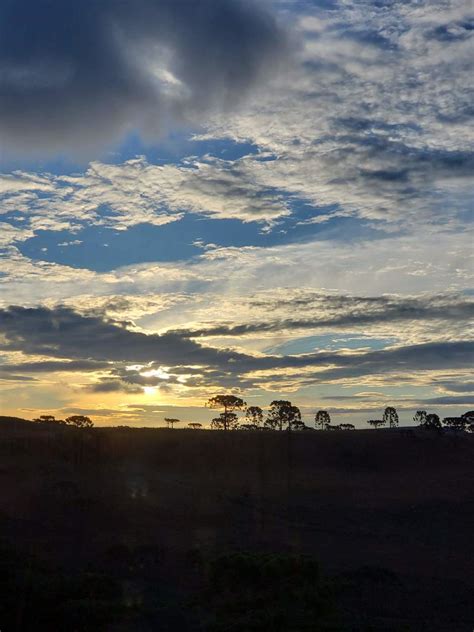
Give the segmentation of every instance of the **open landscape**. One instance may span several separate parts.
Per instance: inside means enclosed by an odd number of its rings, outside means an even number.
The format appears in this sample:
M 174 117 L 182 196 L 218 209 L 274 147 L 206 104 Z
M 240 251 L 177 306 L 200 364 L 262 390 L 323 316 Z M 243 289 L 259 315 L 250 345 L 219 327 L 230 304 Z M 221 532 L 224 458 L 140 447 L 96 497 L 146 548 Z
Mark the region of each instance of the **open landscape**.
M 474 17 L 472 0 L 0 0 L 0 632 L 474 632 L 474 256 L 472 227 L 474 191 Z
M 473 585 L 474 474 L 474 434 L 435 433 L 416 428 L 327 432 L 267 432 L 108 428 L 78 429 L 0 417 L 0 521 L 2 580 L 1 619 L 6 630 L 61 629 L 90 630 L 305 630 L 470 631 L 474 620 Z M 281 612 L 283 586 L 287 601 Z

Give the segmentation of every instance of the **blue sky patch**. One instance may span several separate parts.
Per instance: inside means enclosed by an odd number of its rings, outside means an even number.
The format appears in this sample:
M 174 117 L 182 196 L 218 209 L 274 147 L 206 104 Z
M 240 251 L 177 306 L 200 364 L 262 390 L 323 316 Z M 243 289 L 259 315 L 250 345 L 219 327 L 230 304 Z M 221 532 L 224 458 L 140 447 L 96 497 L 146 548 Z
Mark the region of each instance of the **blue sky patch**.
M 264 353 L 283 355 L 294 355 L 314 352 L 322 350 L 336 350 L 344 348 L 354 349 L 363 348 L 369 348 L 373 350 L 382 349 L 396 341 L 394 338 L 377 338 L 361 336 L 358 332 L 353 334 L 335 332 L 330 334 L 308 336 L 294 339 L 265 349 Z

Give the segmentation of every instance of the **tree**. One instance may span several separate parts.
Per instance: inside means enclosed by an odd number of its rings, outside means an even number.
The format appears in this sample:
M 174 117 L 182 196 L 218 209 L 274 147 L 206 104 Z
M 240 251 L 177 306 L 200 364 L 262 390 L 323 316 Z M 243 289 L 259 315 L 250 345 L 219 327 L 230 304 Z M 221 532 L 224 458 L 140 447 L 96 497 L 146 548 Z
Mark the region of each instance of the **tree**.
M 468 411 L 460 416 L 466 420 L 466 431 L 473 433 L 474 433 L 474 411 Z
M 424 426 L 426 422 L 427 414 L 428 413 L 424 410 L 417 410 L 413 418 L 413 420 L 416 424 L 420 426 Z
M 57 424 L 64 425 L 66 421 L 57 419 L 52 415 L 42 415 L 37 418 L 33 419 L 33 421 L 37 423 L 52 424 Z
M 376 420 L 368 420 L 367 423 L 375 428 L 375 429 L 381 426 L 385 425 L 386 422 L 382 419 L 383 420 L 374 419 Z
M 202 428 L 202 424 L 197 422 L 190 422 L 192 423 L 188 423 L 188 427 L 189 427 L 195 430 L 200 429 Z
M 465 419 L 468 424 L 473 424 L 474 422 L 474 411 L 468 411 L 460 416 Z
M 327 426 L 330 425 L 331 421 L 330 416 L 328 412 L 324 410 L 320 410 L 316 413 L 315 418 L 315 426 L 322 430 L 328 429 L 327 428 Z
M 269 412 L 265 424 L 268 428 L 281 430 L 286 429 L 289 431 L 303 429 L 304 425 L 301 419 L 301 414 L 299 408 L 291 404 L 291 402 L 284 400 L 275 400 L 271 402 Z
M 452 430 L 459 431 L 465 431 L 467 424 L 467 419 L 461 416 L 462 417 L 447 417 L 442 420 L 443 425 L 447 428 Z
M 438 415 L 434 413 L 429 413 L 431 414 L 427 414 L 423 424 L 422 425 L 423 428 L 429 430 L 440 430 L 441 428 L 441 424 L 440 419 Z
M 66 418 L 65 423 L 73 426 L 79 428 L 93 428 L 93 422 L 89 417 L 81 415 L 73 415 Z
M 217 418 L 212 419 L 211 424 L 212 429 L 234 430 L 239 427 L 239 420 L 237 414 L 233 412 L 221 412 Z
M 386 407 L 386 408 L 383 415 L 383 419 L 386 425 L 387 423 L 391 429 L 398 426 L 399 422 L 399 420 L 397 412 L 395 408 L 393 407 Z
M 338 427 L 342 430 L 354 430 L 355 428 L 355 426 L 353 424 L 349 423 L 341 423 Z
M 219 420 L 219 424 L 222 424 L 222 429 L 226 430 L 230 429 L 231 414 L 236 418 L 235 410 L 242 410 L 246 405 L 243 399 L 232 395 L 218 395 L 209 399 L 206 405 L 212 409 L 224 409 L 220 416 L 211 421 Z M 232 423 L 235 423 L 234 418 Z
M 164 418 L 164 420 L 167 424 L 168 428 L 173 428 L 175 423 L 180 423 L 181 420 L 180 420 L 176 418 Z
M 251 406 L 247 407 L 245 416 L 246 420 L 246 425 L 251 426 L 258 428 L 262 426 L 263 422 L 263 411 L 261 407 L 257 406 Z

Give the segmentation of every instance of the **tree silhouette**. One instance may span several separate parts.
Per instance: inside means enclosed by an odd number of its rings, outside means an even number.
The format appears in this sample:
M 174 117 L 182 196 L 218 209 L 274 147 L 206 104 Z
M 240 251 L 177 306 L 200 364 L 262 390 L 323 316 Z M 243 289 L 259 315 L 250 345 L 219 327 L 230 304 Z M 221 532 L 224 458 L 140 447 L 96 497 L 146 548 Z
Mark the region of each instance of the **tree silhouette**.
M 258 428 L 262 426 L 263 422 L 263 411 L 261 407 L 257 406 L 251 406 L 247 407 L 245 416 L 246 420 L 246 426 L 252 426 Z
M 93 428 L 93 422 L 89 417 L 81 415 L 73 415 L 66 418 L 65 422 L 69 425 L 79 428 Z
M 355 426 L 353 424 L 349 423 L 341 423 L 338 427 L 342 430 L 354 430 L 355 428 Z
M 443 425 L 447 428 L 452 430 L 461 431 L 465 431 L 467 424 L 467 419 L 462 416 L 460 417 L 447 417 L 442 420 Z
M 42 415 L 37 418 L 33 419 L 33 421 L 37 423 L 54 424 L 58 424 L 62 425 L 66 424 L 64 420 L 56 419 L 55 416 L 51 415 Z
M 397 412 L 395 408 L 393 407 L 386 407 L 383 415 L 383 419 L 386 425 L 387 423 L 391 429 L 398 426 L 399 422 L 399 420 Z
M 428 413 L 424 410 L 418 410 L 413 417 L 413 421 L 418 425 L 420 426 L 424 426 L 426 422 L 427 414 Z
M 173 428 L 175 423 L 180 423 L 181 420 L 180 420 L 176 418 L 164 418 L 164 420 L 167 424 L 168 428 Z
M 318 429 L 323 430 L 327 429 L 327 426 L 330 425 L 331 421 L 330 416 L 328 412 L 324 410 L 320 410 L 316 413 L 315 418 L 315 426 L 320 428 Z
M 426 417 L 424 421 L 421 425 L 424 429 L 431 430 L 440 430 L 441 428 L 441 424 L 440 419 L 438 415 L 434 413 L 431 413 L 426 415 Z
M 202 428 L 202 424 L 197 422 L 190 422 L 192 423 L 188 423 L 188 427 L 189 427 L 195 430 L 200 429 Z
M 304 425 L 301 419 L 301 414 L 299 408 L 291 404 L 291 402 L 284 400 L 275 400 L 271 402 L 269 412 L 264 426 L 281 431 L 286 428 L 289 431 L 303 429 Z
M 377 419 L 373 420 L 368 420 L 367 423 L 375 428 L 375 429 L 384 425 L 385 425 L 386 422 L 382 419 L 383 420 Z
M 467 412 L 462 414 L 461 416 L 464 418 L 466 418 L 469 422 L 470 423 L 474 422 L 474 411 L 467 411 Z
M 231 415 L 237 418 L 235 411 L 243 409 L 246 405 L 243 399 L 232 395 L 218 395 L 209 399 L 206 405 L 212 409 L 224 409 L 223 413 L 218 417 L 211 421 L 221 424 L 222 429 L 227 430 L 231 428 Z M 232 418 L 232 424 L 235 424 L 235 419 Z
M 234 430 L 239 427 L 239 420 L 237 414 L 233 412 L 221 412 L 217 418 L 212 419 L 211 424 L 212 429 Z
M 468 411 L 460 416 L 466 420 L 467 427 L 472 433 L 474 430 L 474 411 Z

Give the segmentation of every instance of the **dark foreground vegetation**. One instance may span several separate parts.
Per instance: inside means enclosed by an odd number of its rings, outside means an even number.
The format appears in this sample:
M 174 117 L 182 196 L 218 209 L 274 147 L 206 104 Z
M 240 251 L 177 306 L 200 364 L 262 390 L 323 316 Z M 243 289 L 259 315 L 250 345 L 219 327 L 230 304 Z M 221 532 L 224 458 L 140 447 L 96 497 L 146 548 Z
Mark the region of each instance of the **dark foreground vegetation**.
M 71 424 L 38 424 L 0 417 L 0 630 L 185 631 L 400 631 L 471 632 L 474 622 L 474 537 L 474 435 L 393 428 L 346 432 L 275 432 L 167 430 L 81 427 Z

